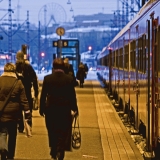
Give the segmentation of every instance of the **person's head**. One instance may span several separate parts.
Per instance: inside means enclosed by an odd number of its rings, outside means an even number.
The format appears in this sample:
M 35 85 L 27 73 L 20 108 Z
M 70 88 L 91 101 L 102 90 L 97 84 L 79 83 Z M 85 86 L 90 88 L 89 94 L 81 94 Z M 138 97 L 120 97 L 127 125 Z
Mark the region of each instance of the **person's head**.
M 24 53 L 22 51 L 18 51 L 16 55 L 16 58 L 17 62 L 24 62 Z
M 83 65 L 82 61 L 81 63 L 80 61 L 80 65 Z
M 69 59 L 67 58 L 65 58 L 64 61 L 65 64 L 69 64 Z
M 64 62 L 62 58 L 56 58 L 55 60 L 54 58 L 53 64 L 53 68 L 56 69 L 62 69 L 63 71 L 64 67 Z
M 4 67 L 4 72 L 15 72 L 16 70 L 16 66 L 12 63 L 7 63 Z

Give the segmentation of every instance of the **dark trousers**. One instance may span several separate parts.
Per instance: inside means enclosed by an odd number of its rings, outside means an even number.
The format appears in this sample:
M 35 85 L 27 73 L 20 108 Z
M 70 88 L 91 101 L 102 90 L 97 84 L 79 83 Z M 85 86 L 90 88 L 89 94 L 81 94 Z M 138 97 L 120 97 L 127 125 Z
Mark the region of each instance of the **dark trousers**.
M 65 155 L 65 150 L 67 135 L 68 130 L 66 129 L 64 130 L 57 127 L 55 127 L 54 121 L 52 117 L 53 117 L 53 115 L 49 113 L 48 112 L 45 116 L 45 120 L 46 126 L 48 133 L 49 147 L 51 148 L 50 153 L 50 154 L 52 157 L 52 158 L 56 159 L 57 156 L 58 158 L 58 160 L 63 160 Z
M 4 140 L 0 139 L 3 141 L 3 144 L 5 139 L 8 135 L 8 150 L 7 157 L 11 159 L 12 158 L 14 158 L 16 145 L 17 129 L 17 122 L 15 121 L 11 121 L 7 122 L 0 122 L 0 135 L 3 135 L 4 136 L 3 139 Z M 6 149 L 7 151 L 7 148 L 3 148 Z M 0 143 L 2 143 L 1 141 Z

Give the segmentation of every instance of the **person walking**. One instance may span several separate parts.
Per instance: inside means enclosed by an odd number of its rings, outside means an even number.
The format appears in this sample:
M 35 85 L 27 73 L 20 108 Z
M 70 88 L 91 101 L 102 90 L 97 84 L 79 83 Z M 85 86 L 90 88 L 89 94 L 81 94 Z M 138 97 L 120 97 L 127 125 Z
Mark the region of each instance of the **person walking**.
M 15 69 L 16 69 L 15 65 L 11 63 L 7 63 L 4 67 L 4 73 L 1 75 L 0 80 L 0 108 L 1 112 L 0 121 L 0 147 L 1 151 L 0 152 L 1 156 L 1 160 L 14 159 L 16 145 L 17 127 L 18 119 L 20 118 L 21 108 L 23 109 L 25 113 L 24 114 L 26 119 L 30 119 L 31 117 L 31 113 L 30 111 L 28 102 L 25 94 L 25 90 L 21 80 L 18 80 L 15 73 Z M 3 110 L 2 108 L 1 108 L 4 104 L 8 96 L 8 100 Z M 10 91 L 13 86 L 14 84 L 14 88 L 10 94 Z M 7 141 L 8 138 L 8 143 Z
M 53 61 L 53 70 L 52 74 L 45 76 L 43 82 L 41 94 L 40 99 L 40 108 L 39 112 L 41 116 L 45 116 L 45 120 L 46 126 L 48 133 L 50 152 L 52 159 L 56 160 L 57 157 L 58 159 L 59 160 L 63 160 L 65 156 L 65 150 L 70 150 L 71 142 L 72 117 L 71 114 L 77 116 L 78 114 L 78 109 L 77 104 L 76 95 L 73 83 L 72 82 L 72 77 L 64 73 L 64 64 L 63 59 L 59 58 L 58 58 Z
M 25 62 L 24 57 L 24 53 L 22 51 L 18 51 L 16 55 L 16 72 L 18 79 L 20 79 L 22 82 L 24 86 L 27 99 L 29 103 L 30 111 L 32 114 L 33 106 L 33 100 L 31 90 L 31 89 L 33 85 L 35 99 L 37 99 L 38 95 L 38 83 L 37 76 L 34 70 L 30 64 Z M 24 129 L 23 116 L 21 113 L 21 118 L 19 122 L 19 125 L 18 129 L 20 133 L 21 132 L 22 133 Z M 32 128 L 32 119 L 30 125 Z
M 78 70 L 76 74 L 76 78 L 79 80 L 80 84 L 80 88 L 83 88 L 83 85 L 85 77 L 86 77 L 85 68 L 82 62 L 81 61 L 78 69 Z
M 85 72 L 85 78 L 87 78 L 88 70 L 89 70 L 87 64 L 87 63 L 84 64 Z
M 64 60 L 64 72 L 68 75 L 72 76 L 73 80 L 74 87 L 75 86 L 77 86 L 78 85 L 76 79 L 73 67 L 73 65 L 69 63 L 69 59 L 67 58 L 66 58 Z

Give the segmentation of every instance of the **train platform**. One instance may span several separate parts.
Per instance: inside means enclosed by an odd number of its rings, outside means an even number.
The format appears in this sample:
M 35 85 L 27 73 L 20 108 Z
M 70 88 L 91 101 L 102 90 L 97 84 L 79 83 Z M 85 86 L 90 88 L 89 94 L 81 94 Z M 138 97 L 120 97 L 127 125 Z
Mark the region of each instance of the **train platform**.
M 85 80 L 84 88 L 76 87 L 77 99 L 79 110 L 79 118 L 80 128 L 82 139 L 81 148 L 77 150 L 73 149 L 73 152 L 66 152 L 64 160 L 81 160 L 86 159 L 109 160 L 143 160 L 143 158 L 134 142 L 125 127 L 112 104 L 107 95 L 105 91 L 101 86 L 99 82 L 96 78 L 96 72 L 90 72 L 86 81 Z M 49 153 L 48 140 L 47 133 L 45 125 L 44 118 L 40 116 L 38 110 L 34 110 L 33 113 L 33 126 L 32 130 L 33 136 L 30 138 L 25 137 L 25 133 L 18 133 L 17 140 L 16 152 L 15 156 L 15 160 L 47 160 L 51 159 Z

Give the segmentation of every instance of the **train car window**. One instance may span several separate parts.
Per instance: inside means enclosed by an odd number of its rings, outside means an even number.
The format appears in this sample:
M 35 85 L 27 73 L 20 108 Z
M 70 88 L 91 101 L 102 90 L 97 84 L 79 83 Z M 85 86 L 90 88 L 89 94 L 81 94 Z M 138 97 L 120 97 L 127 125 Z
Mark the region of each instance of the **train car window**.
M 116 67 L 118 67 L 118 58 L 119 58 L 118 54 L 118 50 L 116 50 L 116 56 L 115 54 L 116 58 Z
M 158 32 L 159 32 L 157 27 L 154 31 L 155 37 L 154 35 L 155 39 L 155 43 L 154 41 L 155 45 L 154 43 L 155 49 L 155 64 L 154 62 L 155 66 L 155 72 L 158 73 L 158 62 L 159 64 L 158 57 L 159 57 L 158 54 L 158 45 L 157 47 L 158 41 Z
M 125 48 L 125 53 L 124 62 L 125 60 L 124 64 L 126 64 L 124 66 L 127 70 L 129 67 L 129 45 L 126 45 Z
M 158 58 L 157 47 L 157 35 L 158 31 L 157 28 L 153 30 L 154 34 L 153 39 L 154 37 L 154 62 L 153 60 L 154 64 L 154 70 L 156 74 L 158 70 L 158 60 L 157 62 Z
M 126 60 L 125 62 L 126 58 L 126 54 L 127 50 L 126 52 L 126 46 L 124 46 L 124 50 L 123 51 L 124 55 L 123 59 L 124 57 L 124 66 L 125 70 L 127 67 Z
M 143 37 L 139 38 L 138 43 L 138 70 L 142 72 L 142 38 Z
M 123 48 L 120 48 L 120 52 L 119 63 L 119 67 L 122 68 L 123 68 Z
M 136 53 L 135 50 L 136 41 L 134 39 L 131 43 L 131 65 L 132 69 L 135 69 L 136 58 L 136 54 L 134 53 Z
M 113 64 L 112 62 L 113 66 L 114 68 L 116 66 L 115 61 L 115 53 L 117 52 L 113 51 L 112 58 L 112 59 Z
M 137 65 L 138 69 L 137 67 L 138 71 L 140 71 L 140 39 L 138 39 L 137 50 L 138 51 L 137 54 Z
M 146 61 L 147 63 L 146 54 L 146 37 L 145 33 L 142 37 L 142 53 L 143 57 L 141 58 L 143 58 L 142 63 L 142 72 L 145 73 L 146 73 Z

